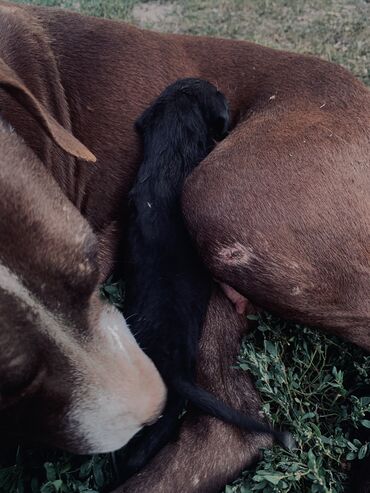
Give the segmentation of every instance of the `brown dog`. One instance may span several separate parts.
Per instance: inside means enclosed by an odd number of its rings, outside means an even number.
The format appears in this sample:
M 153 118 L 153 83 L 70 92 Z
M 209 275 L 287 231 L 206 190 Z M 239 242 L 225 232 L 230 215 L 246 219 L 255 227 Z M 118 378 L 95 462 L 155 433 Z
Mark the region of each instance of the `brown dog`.
M 11 6 L 0 6 L 0 106 L 1 110 L 0 131 L 0 206 L 1 210 L 0 229 L 0 339 L 3 350 L 0 357 L 1 421 L 2 434 L 40 440 L 81 453 L 107 451 L 120 447 L 144 425 L 158 416 L 164 403 L 165 388 L 154 366 L 137 345 L 122 316 L 117 309 L 102 302 L 97 289 L 99 278 L 97 241 L 94 232 L 76 205 L 80 206 L 87 183 L 78 177 L 81 169 L 94 165 L 83 161 L 79 164 L 74 156 L 90 160 L 96 159 L 71 133 L 71 116 L 49 39 L 34 19 L 22 11 Z
M 0 136 L 1 243 L 1 344 L 10 351 L 0 359 L 2 383 L 3 422 L 16 416 L 18 432 L 38 438 L 42 432 L 46 441 L 83 452 L 118 448 L 145 422 L 157 415 L 165 394 L 157 374 L 134 343 L 116 312 L 110 320 L 94 291 L 99 280 L 105 279 L 117 260 L 118 231 L 124 226 L 120 221 L 120 204 L 130 188 L 138 162 L 138 143 L 132 124 L 139 114 L 171 81 L 188 76 L 202 77 L 217 85 L 230 101 L 235 128 L 227 139 L 213 151 L 186 183 L 183 205 L 189 227 L 214 277 L 260 305 L 302 322 L 318 325 L 369 349 L 370 287 L 369 216 L 370 92 L 344 69 L 315 58 L 281 52 L 245 42 L 159 34 L 136 29 L 123 23 L 85 17 L 67 12 L 0 3 L 0 106 L 4 122 Z M 168 492 L 176 485 L 178 490 L 193 492 L 216 491 L 256 457 L 263 439 L 250 436 L 247 444 L 240 433 L 210 419 L 190 414 L 177 442 L 162 451 L 143 474 L 131 480 L 124 491 Z M 202 384 L 240 408 L 258 413 L 258 400 L 246 377 L 229 368 L 237 352 L 242 322 L 219 293 L 212 300 L 202 342 L 208 356 L 201 358 L 199 373 Z M 23 421 L 25 411 L 35 417 L 31 435 Z M 93 157 L 70 133 L 84 143 L 96 157 L 96 165 L 81 161 Z

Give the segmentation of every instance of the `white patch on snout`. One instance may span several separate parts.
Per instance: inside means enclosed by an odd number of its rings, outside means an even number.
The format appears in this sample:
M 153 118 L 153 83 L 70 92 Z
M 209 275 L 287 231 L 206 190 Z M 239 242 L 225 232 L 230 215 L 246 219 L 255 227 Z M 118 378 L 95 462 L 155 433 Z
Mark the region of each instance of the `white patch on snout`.
M 129 354 L 122 342 L 122 341 L 117 332 L 117 327 L 116 327 L 112 325 L 107 325 L 106 328 L 107 332 L 111 335 L 113 342 L 116 344 L 118 349 L 125 354 L 126 357 L 129 358 Z
M 68 414 L 68 420 L 70 429 L 77 430 L 84 440 L 84 448 L 92 453 L 105 453 L 114 451 L 120 448 L 128 442 L 142 427 L 135 418 L 121 411 L 127 408 L 127 404 L 124 400 L 124 395 L 118 400 L 103 389 L 97 388 L 94 394 L 86 396 L 83 401 L 78 393 L 75 397 L 78 405 L 73 407 Z
M 142 352 L 128 327 L 122 314 L 113 306 L 106 303 L 99 319 L 99 336 L 95 342 L 96 348 L 91 359 L 95 370 L 100 367 L 101 372 L 95 376 L 93 384 L 76 395 L 74 400 L 77 404 L 71 410 L 68 417 L 71 424 L 78 427 L 86 438 L 89 448 L 89 453 L 109 452 L 121 447 L 131 439 L 133 435 L 139 431 L 146 422 L 159 417 L 165 402 L 166 390 L 158 372 L 149 358 Z M 101 346 L 107 350 L 104 354 L 100 351 Z
M 89 328 L 90 337 L 86 337 L 82 342 L 81 335 L 76 328 L 68 326 L 65 318 L 48 310 L 25 286 L 19 277 L 4 265 L 0 263 L 0 287 L 28 308 L 29 312 L 38 315 L 36 329 L 47 335 L 48 339 L 63 353 L 69 364 L 69 375 L 74 374 L 69 391 L 70 395 L 62 395 L 69 407 L 67 413 L 61 421 L 54 425 L 59 429 L 59 434 L 64 433 L 68 440 L 70 434 L 74 437 L 76 445 L 72 451 L 86 454 L 113 451 L 123 446 L 146 423 L 159 415 L 165 402 L 166 390 L 162 380 L 152 362 L 139 347 L 130 331 L 122 314 L 113 306 L 106 303 L 101 305 L 101 310 L 97 320 Z M 102 301 L 97 297 L 93 299 L 99 308 Z M 34 323 L 34 317 L 28 317 L 30 325 Z M 64 374 L 57 375 L 62 381 Z
M 131 362 L 130 354 L 123 342 L 122 334 L 124 330 L 126 332 L 126 336 L 130 338 L 130 342 L 134 342 L 134 338 L 131 339 L 131 333 L 122 314 L 112 305 L 106 305 L 101 315 L 100 320 L 100 325 L 102 330 L 107 333 L 107 336 L 111 338 L 111 341 L 113 346 L 112 350 L 117 350 L 123 353 L 124 357 L 130 362 Z

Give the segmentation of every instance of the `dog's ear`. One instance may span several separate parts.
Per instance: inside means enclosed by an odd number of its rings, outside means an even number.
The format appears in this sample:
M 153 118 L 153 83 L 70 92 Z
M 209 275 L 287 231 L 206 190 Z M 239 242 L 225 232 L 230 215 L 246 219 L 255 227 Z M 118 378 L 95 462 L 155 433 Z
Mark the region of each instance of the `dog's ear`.
M 83 144 L 57 122 L 30 91 L 12 69 L 0 57 L 0 86 L 20 103 L 36 120 L 45 130 L 51 138 L 55 141 L 58 146 L 68 153 L 78 158 L 83 160 L 95 162 L 96 158 Z

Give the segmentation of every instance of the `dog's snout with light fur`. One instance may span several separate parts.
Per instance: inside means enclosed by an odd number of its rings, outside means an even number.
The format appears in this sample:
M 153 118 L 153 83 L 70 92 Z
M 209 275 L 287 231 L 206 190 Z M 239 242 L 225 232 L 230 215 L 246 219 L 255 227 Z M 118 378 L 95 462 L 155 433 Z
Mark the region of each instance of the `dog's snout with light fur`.
M 71 334 L 70 327 L 50 323 L 36 329 L 45 331 L 38 338 L 41 346 L 19 344 L 22 335 L 16 329 L 12 338 L 7 338 L 5 332 L 1 332 L 0 336 L 10 350 L 0 356 L 1 383 L 0 410 L 1 427 L 10 438 L 42 439 L 47 445 L 52 443 L 76 453 L 87 454 L 113 451 L 125 445 L 142 427 L 158 418 L 165 403 L 166 389 L 153 363 L 141 350 L 130 332 L 123 317 L 117 309 L 107 304 L 103 304 L 98 326 L 94 327 L 92 337 L 87 336 L 81 345 Z M 46 317 L 46 310 L 41 306 L 31 306 L 30 312 Z M 2 309 L 1 318 L 6 314 Z
M 139 347 L 131 333 L 122 314 L 114 307 L 99 299 L 98 294 L 94 293 L 89 301 L 89 311 L 99 312 L 98 318 L 92 317 L 90 325 L 83 325 L 83 317 L 75 324 L 46 307 L 23 283 L 21 278 L 0 263 L 0 341 L 6 345 L 7 351 L 0 354 L 0 373 L 2 377 L 0 389 L 0 429 L 11 439 L 23 438 L 42 441 L 47 445 L 56 445 L 75 453 L 87 454 L 113 451 L 125 445 L 146 423 L 154 421 L 159 417 L 165 402 L 166 390 L 161 378 L 154 365 Z
M 97 337 L 92 341 L 92 348 L 83 364 L 79 358 L 79 372 L 85 364 L 86 371 L 91 377 L 83 386 L 84 390 L 77 396 L 69 413 L 69 423 L 86 438 L 83 451 L 76 450 L 84 454 L 86 449 L 91 453 L 114 451 L 131 439 L 133 435 L 149 422 L 156 421 L 160 415 L 164 406 L 166 397 L 166 389 L 158 372 L 151 360 L 140 349 L 128 327 L 122 314 L 114 307 L 106 304 L 103 309 L 100 317 Z
M 39 160 L 12 129 L 0 122 L 0 186 L 4 192 L 0 198 L 0 235 L 4 240 L 0 245 L 0 347 L 7 348 L 0 356 L 0 431 L 11 439 L 29 439 L 83 454 L 113 451 L 123 446 L 144 424 L 157 418 L 164 406 L 166 391 L 160 375 L 151 361 L 140 348 L 131 333 L 122 314 L 114 307 L 101 299 L 99 293 L 99 270 L 95 235 L 82 215 L 64 195 Z

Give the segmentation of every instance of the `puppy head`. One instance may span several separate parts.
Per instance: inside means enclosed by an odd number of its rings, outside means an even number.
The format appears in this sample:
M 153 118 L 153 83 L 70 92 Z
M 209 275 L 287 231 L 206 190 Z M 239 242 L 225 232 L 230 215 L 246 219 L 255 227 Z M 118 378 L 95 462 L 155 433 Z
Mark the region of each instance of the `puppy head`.
M 211 135 L 215 140 L 219 141 L 226 137 L 229 129 L 230 121 L 229 107 L 225 96 L 213 85 L 207 81 L 199 79 L 185 79 L 184 84 L 186 80 L 190 81 L 190 89 L 185 90 L 191 90 L 191 92 L 197 100 L 202 113 Z
M 210 137 L 217 141 L 221 140 L 227 135 L 230 123 L 229 107 L 225 96 L 213 85 L 205 80 L 194 78 L 185 78 L 177 81 L 166 88 L 159 97 L 141 116 L 136 123 L 137 130 L 142 134 L 144 129 L 155 125 L 159 119 L 163 119 L 163 108 L 166 107 L 172 112 L 175 108 L 177 116 L 186 115 L 190 112 L 194 114 L 200 113 L 207 128 Z
M 15 133 L 0 122 L 0 343 L 2 350 L 0 356 L 0 429 L 4 436 L 40 441 L 78 453 L 94 453 L 114 450 L 122 446 L 145 424 L 152 421 L 159 415 L 165 399 L 165 388 L 155 367 L 137 345 L 122 316 L 115 308 L 103 302 L 98 295 L 98 273 L 96 239 L 88 224 L 61 192 L 55 182 L 32 152 Z

